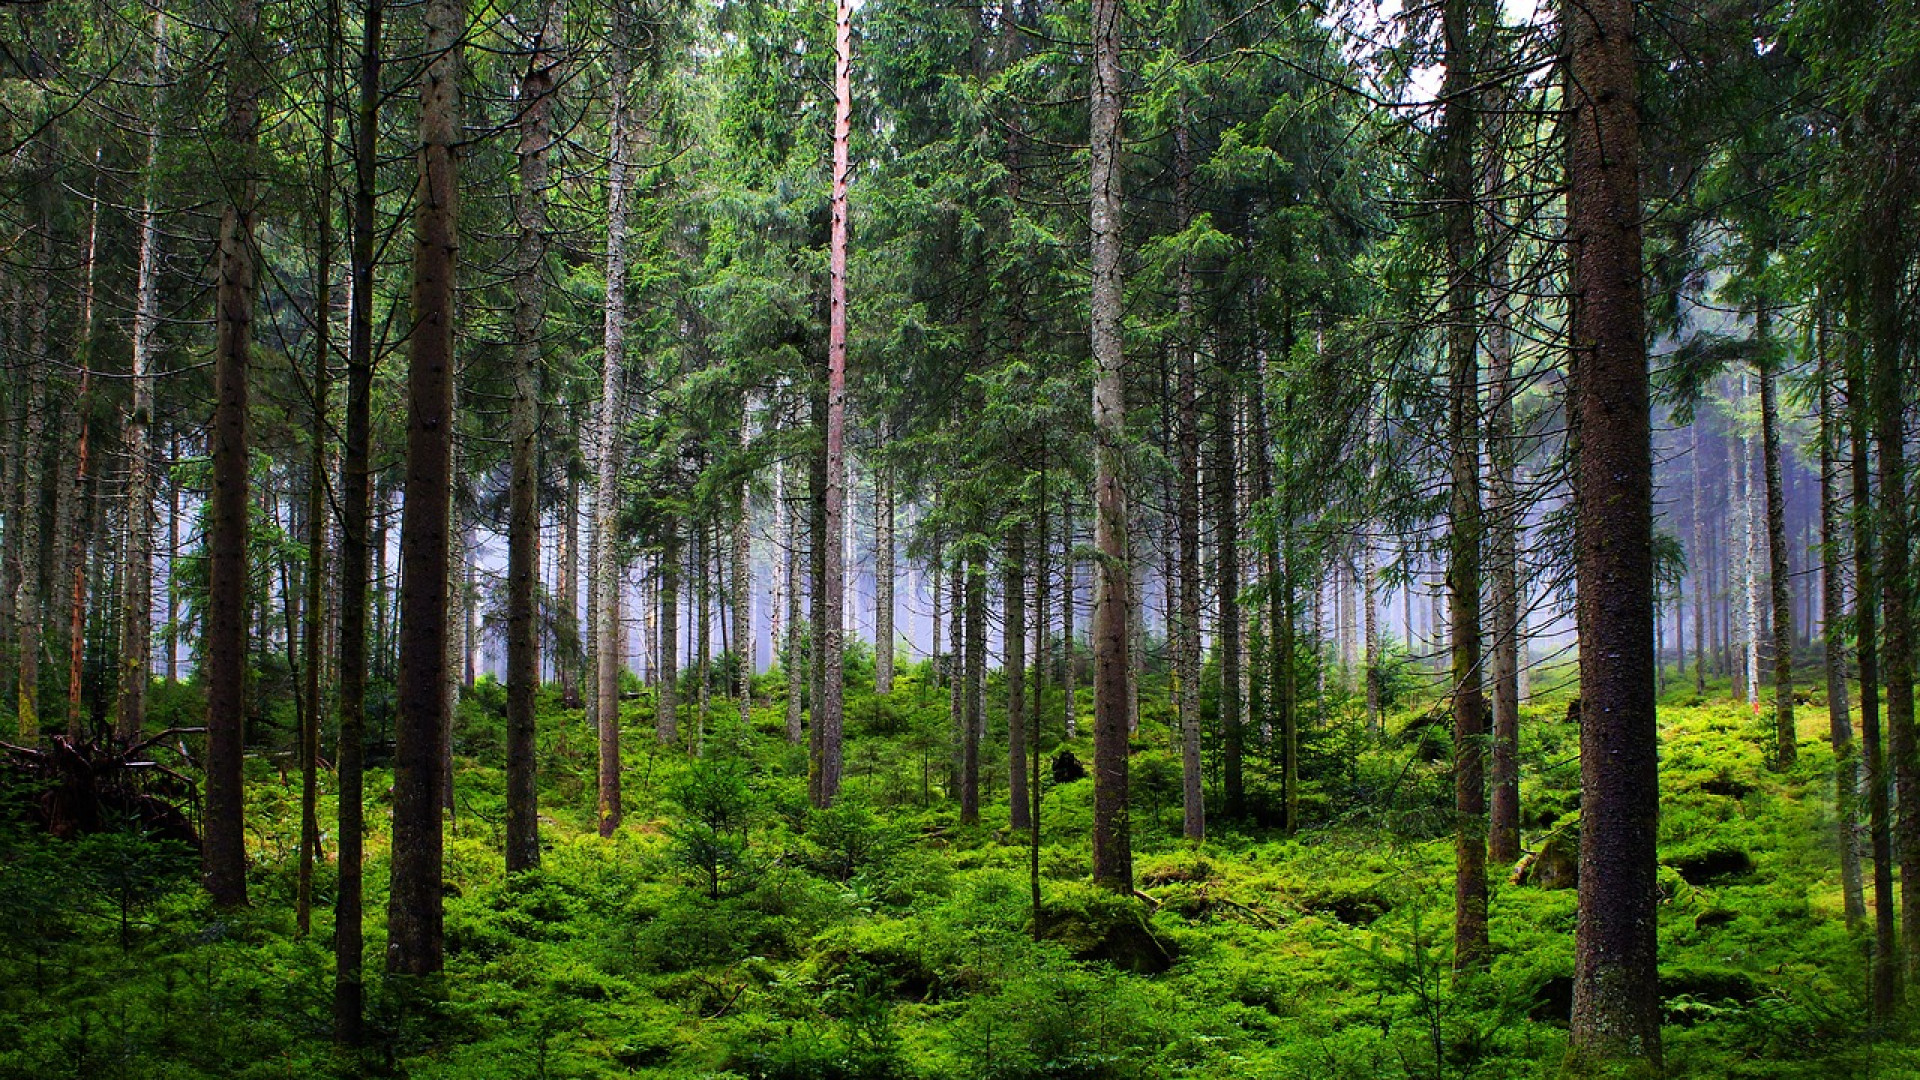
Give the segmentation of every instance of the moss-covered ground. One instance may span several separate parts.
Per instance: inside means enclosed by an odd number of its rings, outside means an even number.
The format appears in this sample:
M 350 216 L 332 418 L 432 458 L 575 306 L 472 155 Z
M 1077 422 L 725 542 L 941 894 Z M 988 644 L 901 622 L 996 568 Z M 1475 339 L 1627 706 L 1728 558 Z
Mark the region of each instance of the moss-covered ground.
M 778 678 L 746 727 L 729 701 L 713 701 L 700 759 L 653 742 L 650 695 L 637 687 L 626 702 L 627 825 L 610 841 L 593 831 L 593 741 L 582 714 L 547 696 L 542 719 L 542 870 L 512 879 L 503 874 L 500 689 L 483 683 L 461 706 L 456 807 L 448 831 L 447 978 L 437 1007 L 383 980 L 388 773 L 368 776 L 369 1046 L 353 1059 L 330 1047 L 332 863 L 320 865 L 313 933 L 294 933 L 298 783 L 271 753 L 253 759 L 249 790 L 253 907 L 215 913 L 193 885 L 190 856 L 125 835 L 58 844 L 11 823 L 0 836 L 0 1077 L 299 1077 L 352 1074 L 446 1077 L 1274 1078 L 1533 1077 L 1563 1072 L 1576 904 L 1574 890 L 1494 879 L 1491 971 L 1457 983 L 1451 976 L 1451 788 L 1443 726 L 1424 726 L 1417 693 L 1373 735 L 1355 708 L 1335 702 L 1319 713 L 1304 752 L 1306 828 L 1295 837 L 1223 824 L 1199 847 L 1179 839 L 1178 770 L 1162 685 L 1149 685 L 1134 761 L 1137 897 L 1116 897 L 1088 886 L 1091 781 L 1046 782 L 1039 864 L 1044 902 L 1036 941 L 1025 836 L 1008 830 L 1002 718 L 982 825 L 963 828 L 945 795 L 946 698 L 921 667 L 906 674 L 888 701 L 859 688 L 850 699 L 846 799 L 830 813 L 807 811 L 803 752 L 784 743 Z M 1816 695 L 1801 713 L 1801 761 L 1791 772 L 1770 772 L 1762 750 L 1770 722 L 1727 697 L 1677 684 L 1662 700 L 1661 951 L 1668 1073 L 1686 1077 L 1887 1077 L 1920 1075 L 1920 1055 L 1899 1031 L 1872 1031 L 1864 1019 L 1864 935 L 1844 920 L 1826 714 Z M 1528 848 L 1568 839 L 1577 813 L 1578 745 L 1564 690 L 1540 694 L 1525 710 L 1524 805 Z M 1273 794 L 1264 757 L 1251 770 L 1255 801 Z M 331 778 L 323 775 L 322 822 L 332 822 Z M 1045 748 L 1089 756 L 1083 740 Z M 1048 705 L 1050 732 L 1064 708 L 1056 693 Z

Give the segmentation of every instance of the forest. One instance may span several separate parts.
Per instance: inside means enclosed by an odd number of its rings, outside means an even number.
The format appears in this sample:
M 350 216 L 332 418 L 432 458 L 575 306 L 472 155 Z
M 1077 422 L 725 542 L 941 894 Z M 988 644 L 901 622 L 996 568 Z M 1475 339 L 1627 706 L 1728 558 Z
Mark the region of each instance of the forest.
M 1915 435 L 1920 394 L 1920 3 L 1915 0 L 490 0 L 0 0 L 0 714 L 0 1033 L 0 1078 L 563 1077 L 897 1080 L 1920 1076 L 1920 791 L 1915 709 Z

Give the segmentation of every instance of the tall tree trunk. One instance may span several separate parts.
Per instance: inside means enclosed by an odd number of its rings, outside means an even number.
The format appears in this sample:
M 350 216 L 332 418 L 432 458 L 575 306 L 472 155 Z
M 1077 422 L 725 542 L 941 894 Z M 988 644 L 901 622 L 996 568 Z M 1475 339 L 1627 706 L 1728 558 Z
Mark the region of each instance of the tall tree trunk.
M 950 736 L 949 791 L 959 793 L 964 806 L 967 771 L 966 756 L 971 734 L 966 715 L 967 700 L 965 616 L 965 585 L 963 564 L 959 550 L 954 550 L 948 570 L 948 633 L 949 649 L 947 674 L 949 701 L 949 730 Z
M 35 275 L 30 292 L 25 390 L 20 539 L 20 563 L 15 606 L 18 620 L 17 733 L 21 742 L 31 745 L 40 738 L 39 692 L 41 651 L 45 648 L 43 585 L 51 568 L 44 557 L 42 535 L 45 476 L 46 417 L 49 412 L 47 377 L 49 366 L 47 332 L 50 312 L 49 275 Z M 54 258 L 53 209 L 54 186 L 51 132 L 41 137 L 34 149 L 35 229 L 39 235 L 39 266 L 50 266 Z
M 656 701 L 656 738 L 662 745 L 669 745 L 678 740 L 678 692 L 680 661 L 678 649 L 682 556 L 682 541 L 675 522 L 669 522 L 663 541 L 660 565 L 659 610 L 659 661 L 660 673 Z
M 95 148 L 87 231 L 83 252 L 78 360 L 80 377 L 74 416 L 78 429 L 73 476 L 76 501 L 64 540 L 68 548 L 70 579 L 67 640 L 69 665 L 68 675 L 67 727 L 69 736 L 77 739 L 83 734 L 82 703 L 86 640 L 85 623 L 88 578 L 89 542 L 97 519 L 105 516 L 96 499 L 98 484 L 92 474 L 90 458 L 92 356 L 96 343 L 93 313 L 97 273 L 100 149 Z
M 558 595 L 557 612 L 560 626 L 556 634 L 557 642 L 555 667 L 563 700 L 569 707 L 577 707 L 580 702 L 578 675 L 580 668 L 580 628 L 578 616 L 578 526 L 580 510 L 580 476 L 574 466 L 573 455 L 569 453 L 566 468 L 566 487 L 558 540 Z M 578 415 L 570 418 L 570 423 L 578 425 Z
M 254 156 L 259 129 L 258 12 L 255 0 L 235 0 L 231 10 L 226 132 L 233 158 L 227 189 L 234 194 L 221 221 L 216 291 L 215 406 L 210 436 L 213 481 L 207 542 L 209 581 L 204 629 L 208 722 L 203 857 L 207 886 L 217 906 L 234 907 L 247 903 L 242 763 L 245 713 L 248 569 L 248 372 L 255 284 L 253 217 L 256 189 Z
M 1518 554 L 1522 517 L 1515 476 L 1519 454 L 1514 415 L 1516 394 L 1511 325 L 1513 306 L 1510 288 L 1511 239 L 1494 190 L 1483 213 L 1487 229 L 1490 304 L 1485 337 L 1493 399 L 1487 433 L 1489 469 L 1488 508 L 1492 653 L 1491 804 L 1487 855 L 1497 865 L 1510 866 L 1520 858 L 1519 681 L 1522 633 Z M 1497 176 L 1505 167 L 1502 158 L 1496 154 L 1483 173 Z
M 401 638 L 393 786 L 393 849 L 388 925 L 388 969 L 409 976 L 437 975 L 443 968 L 443 776 L 448 719 L 445 689 L 448 659 L 453 477 L 455 275 L 458 251 L 457 148 L 462 137 L 459 89 L 466 26 L 464 0 L 428 0 L 424 13 L 426 67 L 421 97 L 408 393 L 406 492 L 402 520 Z
M 808 550 L 809 564 L 809 623 L 807 649 L 809 681 L 808 726 L 810 800 L 818 806 L 823 751 L 820 718 L 823 709 L 825 636 L 828 613 L 823 585 L 826 569 L 827 549 L 835 546 L 834 535 L 828 531 L 825 509 L 826 473 L 827 466 L 823 433 L 826 425 L 827 402 L 823 384 L 817 384 L 810 397 L 813 442 L 809 456 Z
M 1694 568 L 1693 608 L 1695 657 L 1694 676 L 1696 696 L 1704 697 L 1706 692 L 1706 671 L 1710 633 L 1707 621 L 1707 598 L 1712 589 L 1708 561 L 1710 557 L 1705 524 L 1704 486 L 1701 481 L 1703 464 L 1699 440 L 1700 421 L 1696 418 L 1689 426 L 1689 474 L 1692 542 L 1691 549 L 1697 564 Z
M 820 539 L 826 555 L 820 584 L 827 621 L 819 635 L 823 648 L 821 709 L 814 722 L 820 733 L 819 782 L 813 805 L 825 809 L 838 798 L 842 768 L 844 568 L 841 547 L 836 541 L 843 531 L 846 472 L 844 454 L 847 348 L 848 175 L 851 120 L 851 0 L 835 0 L 833 171 L 830 201 L 831 229 L 829 248 L 829 326 L 825 444 L 824 534 Z
M 1183 809 L 1183 835 L 1190 840 L 1203 840 L 1206 830 L 1200 706 L 1201 657 L 1200 638 L 1201 577 L 1200 572 L 1200 462 L 1197 395 L 1198 328 L 1194 318 L 1194 289 L 1191 265 L 1184 257 L 1178 266 L 1176 306 L 1180 339 L 1177 349 L 1177 459 L 1176 532 L 1178 553 L 1177 616 L 1171 629 L 1176 705 L 1181 727 Z M 1184 100 L 1175 132 L 1175 210 L 1177 227 L 1183 232 L 1191 225 L 1193 157 Z
M 1455 795 L 1454 974 L 1483 970 L 1489 961 L 1485 761 L 1486 707 L 1483 688 L 1481 618 L 1483 524 L 1480 483 L 1481 422 L 1479 384 L 1477 305 L 1478 246 L 1474 221 L 1476 113 L 1470 90 L 1477 75 L 1471 36 L 1475 15 L 1470 0 L 1446 0 L 1443 11 L 1446 69 L 1442 92 L 1442 178 L 1447 256 L 1447 343 L 1450 371 L 1449 441 L 1451 445 L 1448 572 Z
M 978 543 L 970 546 L 965 569 L 965 661 L 962 682 L 964 686 L 964 736 L 960 818 L 963 824 L 978 824 L 980 812 L 981 746 L 984 727 L 984 693 L 986 658 L 986 575 L 983 556 Z
M 154 408 L 154 386 L 151 372 L 155 335 L 159 326 L 159 214 L 156 170 L 159 150 L 159 90 L 152 91 L 153 112 L 147 138 L 146 177 L 141 214 L 134 317 L 130 358 L 131 396 L 124 439 L 127 465 L 125 583 L 120 642 L 120 667 L 117 738 L 124 745 L 137 739 L 145 720 L 151 672 L 153 521 L 153 468 L 150 430 Z M 163 8 L 154 14 L 152 73 L 157 88 L 166 73 L 166 16 Z M 15 512 L 10 500 L 5 511 Z
M 1076 564 L 1073 497 L 1070 491 L 1062 494 L 1062 591 L 1061 602 L 1063 631 L 1061 645 L 1065 739 L 1072 740 L 1078 737 L 1078 726 L 1075 654 L 1075 572 Z
M 1770 361 L 1763 361 L 1758 372 L 1761 402 L 1763 458 L 1773 643 L 1776 741 L 1775 756 L 1778 768 L 1790 769 L 1797 761 L 1797 734 L 1794 713 L 1792 664 L 1794 643 L 1790 569 L 1785 523 L 1785 501 L 1782 489 L 1779 414 L 1775 390 L 1775 375 Z M 1769 339 L 1769 316 L 1763 303 L 1756 313 L 1755 336 L 1764 348 Z
M 1870 446 L 1869 374 L 1865 353 L 1855 337 L 1850 347 L 1847 384 L 1855 580 L 1855 627 L 1870 844 L 1873 862 L 1874 933 L 1869 981 L 1871 1014 L 1881 1024 L 1890 1019 L 1899 1000 L 1901 973 L 1896 944 L 1896 912 L 1893 883 L 1893 851 L 1888 764 L 1882 732 L 1879 689 L 1878 611 L 1879 599 Z
M 1091 348 L 1096 370 L 1093 397 L 1095 449 L 1095 545 L 1101 555 L 1096 578 L 1093 630 L 1095 716 L 1093 874 L 1095 881 L 1123 894 L 1132 890 L 1132 863 L 1128 809 L 1127 668 L 1131 613 L 1127 494 L 1123 478 L 1125 413 L 1122 253 L 1123 245 L 1121 142 L 1122 96 L 1119 33 L 1119 0 L 1092 0 L 1091 119 Z
M 785 720 L 788 742 L 797 745 L 804 739 L 802 716 L 804 700 L 806 663 L 803 654 L 799 564 L 803 556 L 800 543 L 799 515 L 789 503 L 785 488 L 786 466 L 783 460 L 777 473 L 782 489 L 776 496 L 776 504 L 786 512 L 782 544 L 784 551 L 783 585 L 785 609 L 782 669 L 786 677 L 787 696 Z
M 563 0 L 545 0 L 533 30 L 518 93 L 520 111 L 518 156 L 519 188 L 514 206 L 517 229 L 514 272 L 514 361 L 509 423 L 510 482 L 508 534 L 506 780 L 507 809 L 505 860 L 507 873 L 527 871 L 539 866 L 536 697 L 540 676 L 539 629 L 536 590 L 540 553 L 540 520 L 537 442 L 540 423 L 539 383 L 547 301 L 546 277 L 549 173 L 548 153 L 552 140 L 551 120 L 565 15 Z
M 1886 644 L 1880 654 L 1886 689 L 1886 712 L 1900 813 L 1897 838 L 1901 882 L 1920 884 L 1920 813 L 1907 810 L 1920 806 L 1920 745 L 1916 745 L 1910 570 L 1911 560 L 1906 455 L 1907 390 L 1902 355 L 1906 334 L 1901 292 L 1906 272 L 1901 245 L 1889 238 L 1902 236 L 1900 212 L 1912 186 L 1896 150 L 1881 179 L 1882 229 L 1871 234 L 1886 238 L 1869 256 L 1866 289 L 1868 340 L 1872 355 L 1872 400 L 1880 498 L 1880 571 Z M 1906 987 L 1920 986 L 1920 887 L 1901 888 L 1900 939 Z
M 1571 241 L 1572 420 L 1577 438 L 1575 464 L 1577 626 L 1580 644 L 1582 809 L 1575 984 L 1570 1037 L 1576 1056 L 1593 1059 L 1643 1059 L 1659 1069 L 1661 1007 L 1657 981 L 1656 840 L 1659 804 L 1653 660 L 1652 465 L 1642 261 L 1639 122 L 1632 0 L 1591 0 L 1562 5 L 1568 51 L 1568 231 Z
M 1858 843 L 1859 761 L 1854 746 L 1848 703 L 1846 652 L 1842 628 L 1845 619 L 1844 568 L 1838 501 L 1838 472 L 1836 423 L 1840 422 L 1840 408 L 1826 340 L 1824 315 L 1816 329 L 1816 347 L 1818 351 L 1819 504 L 1823 645 L 1830 734 L 1835 762 L 1835 802 L 1841 860 L 1844 910 L 1850 930 L 1857 930 L 1866 916 Z
M 307 552 L 304 642 L 305 680 L 300 755 L 302 777 L 300 851 L 296 905 L 297 926 L 301 935 L 309 933 L 314 864 L 321 844 L 318 817 L 318 777 L 323 691 L 325 596 L 327 573 L 327 485 L 331 343 L 333 308 L 334 143 L 338 90 L 335 79 L 339 66 L 338 13 L 330 3 L 326 11 L 328 26 L 324 58 L 320 182 L 315 201 L 316 237 L 315 282 L 316 305 L 312 411 L 306 509 Z
M 1231 371 L 1223 371 L 1218 384 L 1212 450 L 1212 479 L 1215 516 L 1216 574 L 1218 594 L 1218 636 L 1215 646 L 1219 659 L 1220 682 L 1216 702 L 1221 745 L 1225 815 L 1231 820 L 1240 820 L 1245 814 L 1241 680 L 1242 639 L 1239 520 L 1235 442 L 1236 395 Z
M 354 155 L 355 188 L 352 202 L 348 387 L 342 461 L 339 733 L 337 742 L 338 872 L 334 918 L 335 979 L 334 1012 L 335 1041 L 346 1047 L 358 1046 L 361 1036 L 363 989 L 363 855 L 364 841 L 363 771 L 366 690 L 369 658 L 367 646 L 370 485 L 371 400 L 374 359 L 372 334 L 378 156 L 376 135 L 381 89 L 381 39 L 385 0 L 369 0 L 363 12 Z M 329 26 L 330 35 L 340 32 L 337 21 Z
M 614 531 L 618 513 L 618 476 L 621 457 L 622 393 L 627 323 L 627 251 L 631 137 L 627 80 L 630 72 L 629 11 L 624 3 L 615 3 L 611 14 L 608 203 L 601 394 L 594 429 L 595 481 L 591 544 L 592 552 L 594 711 L 597 736 L 597 815 L 599 835 L 609 837 L 620 825 L 623 817 L 618 708 L 618 668 L 621 661 L 619 618 L 619 566 Z
M 876 471 L 875 526 L 875 693 L 883 696 L 892 694 L 895 672 L 896 635 L 894 617 L 895 587 L 895 508 L 894 471 L 891 463 L 882 461 Z
M 1750 430 L 1743 435 L 1739 454 L 1741 519 L 1745 540 L 1742 567 L 1745 603 L 1744 614 L 1746 655 L 1743 668 L 1747 702 L 1757 715 L 1759 708 L 1761 622 L 1759 600 L 1759 535 L 1756 523 L 1754 491 L 1754 457 L 1753 434 Z M 1743 371 L 1740 382 L 1740 393 L 1743 409 L 1750 400 L 1748 377 Z
M 754 636 L 752 612 L 752 588 L 750 524 L 750 487 L 744 478 L 738 486 L 731 541 L 732 569 L 730 601 L 734 624 L 732 648 L 736 674 L 735 697 L 743 732 L 751 730 L 752 683 L 754 673 Z M 739 441 L 743 454 L 747 451 L 750 441 L 749 418 L 753 402 L 750 397 L 742 415 Z
M 1025 707 L 1026 653 L 1026 548 L 1024 530 L 1018 527 L 1008 539 L 1004 572 L 1004 632 L 1009 760 L 1009 828 L 1027 830 L 1031 825 L 1027 774 L 1028 740 Z

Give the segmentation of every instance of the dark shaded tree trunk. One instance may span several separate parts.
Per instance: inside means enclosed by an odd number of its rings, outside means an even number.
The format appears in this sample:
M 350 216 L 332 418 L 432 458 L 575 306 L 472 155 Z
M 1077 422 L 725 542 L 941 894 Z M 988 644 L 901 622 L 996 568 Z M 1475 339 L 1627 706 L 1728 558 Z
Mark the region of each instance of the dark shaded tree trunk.
M 1890 738 L 1896 791 L 1900 807 L 1896 838 L 1902 883 L 1920 883 L 1920 813 L 1908 813 L 1906 807 L 1920 807 L 1920 746 L 1916 746 L 1910 571 L 1911 560 L 1906 458 L 1907 372 L 1901 361 L 1906 328 L 1901 296 L 1906 270 L 1901 245 L 1890 239 L 1902 235 L 1901 211 L 1911 186 L 1897 149 L 1885 163 L 1876 197 L 1880 219 L 1871 234 L 1885 239 L 1868 256 L 1866 290 L 1868 345 L 1871 355 L 1871 397 L 1879 487 L 1880 568 L 1877 577 L 1882 593 L 1885 642 L 1879 656 L 1885 684 L 1886 722 Z M 1920 886 L 1901 889 L 1900 929 L 1904 982 L 1910 988 L 1920 983 Z
M 1200 638 L 1201 581 L 1200 566 L 1200 463 L 1198 412 L 1198 330 L 1194 317 L 1194 289 L 1191 265 L 1183 258 L 1178 268 L 1176 303 L 1180 338 L 1177 348 L 1177 479 L 1176 483 L 1177 615 L 1171 629 L 1176 704 L 1181 730 L 1183 810 L 1183 835 L 1190 840 L 1204 839 L 1206 830 L 1200 706 L 1201 657 Z M 1177 226 L 1184 232 L 1191 222 L 1192 150 L 1183 104 L 1180 123 L 1175 132 L 1175 193 Z
M 377 194 L 377 141 L 384 0 L 369 0 L 363 12 L 354 145 L 355 173 L 351 228 L 348 387 L 342 458 L 340 593 L 339 728 L 337 749 L 338 871 L 334 917 L 335 984 L 333 1033 L 338 1044 L 352 1048 L 360 1043 L 363 1008 L 363 896 L 365 699 L 369 660 L 367 641 L 369 581 L 371 405 L 374 358 L 372 329 L 375 258 L 374 216 Z
M 1024 531 L 1019 526 L 1008 540 L 1004 573 L 1004 631 L 1009 757 L 1009 828 L 1020 830 L 1031 828 L 1027 773 L 1028 739 L 1025 706 L 1026 654 L 1026 548 Z
M 1516 479 L 1519 451 L 1514 416 L 1515 383 L 1511 323 L 1513 316 L 1510 277 L 1511 240 L 1496 197 L 1482 210 L 1487 227 L 1490 312 L 1485 334 L 1492 398 L 1487 434 L 1489 468 L 1487 557 L 1490 563 L 1492 720 L 1491 727 L 1491 807 L 1488 835 L 1488 857 L 1495 865 L 1510 866 L 1520 858 L 1519 681 L 1522 639 L 1522 599 L 1519 581 L 1518 552 L 1523 510 L 1519 502 Z M 1497 175 L 1505 166 L 1497 154 L 1482 172 Z
M 1781 769 L 1791 768 L 1797 759 L 1797 738 L 1793 696 L 1792 654 L 1794 641 L 1790 567 L 1785 524 L 1785 500 L 1782 488 L 1780 452 L 1779 417 L 1772 362 L 1763 360 L 1758 373 L 1760 388 L 1764 478 L 1773 644 L 1776 742 L 1775 763 Z M 1756 315 L 1755 336 L 1764 348 L 1769 339 L 1769 317 L 1763 305 Z
M 421 96 L 408 395 L 406 494 L 402 519 L 401 638 L 393 786 L 393 849 L 388 924 L 388 969 L 397 974 L 429 977 L 443 968 L 443 773 L 446 750 L 449 617 L 453 478 L 454 282 L 458 252 L 457 148 L 462 137 L 459 89 L 465 31 L 464 0 L 429 0 L 424 10 L 426 67 Z
M 1478 249 L 1474 220 L 1474 179 L 1475 103 L 1469 98 L 1476 74 L 1471 33 L 1475 15 L 1470 0 L 1445 0 L 1443 22 L 1446 72 L 1442 89 L 1441 178 L 1447 259 L 1447 344 L 1450 372 L 1449 436 L 1451 464 L 1447 582 L 1448 586 L 1455 787 L 1455 855 L 1454 974 L 1483 970 L 1489 960 L 1485 762 L 1486 708 L 1483 686 L 1481 624 L 1483 526 L 1480 483 L 1481 419 L 1480 415 L 1476 284 Z
M 1859 859 L 1858 812 L 1860 771 L 1849 714 L 1846 652 L 1842 629 L 1846 617 L 1844 591 L 1844 564 L 1838 502 L 1837 426 L 1841 416 L 1826 340 L 1824 318 L 1815 330 L 1818 353 L 1819 505 L 1823 646 L 1830 735 L 1835 762 L 1835 803 L 1841 860 L 1844 910 L 1850 931 L 1858 929 L 1865 919 L 1864 893 Z
M 304 707 L 301 728 L 300 762 L 302 775 L 300 853 L 296 897 L 296 923 L 301 936 L 309 932 L 314 863 L 321 843 L 317 809 L 321 719 L 323 714 L 324 629 L 326 625 L 328 435 L 333 287 L 334 160 L 332 152 L 338 96 L 335 75 L 339 68 L 337 13 L 329 4 L 325 57 L 320 183 L 315 202 L 316 236 L 315 283 L 316 304 L 312 412 L 306 510 L 307 552 L 304 640 Z
M 1888 792 L 1890 778 L 1881 721 L 1879 682 L 1878 616 L 1879 594 L 1870 449 L 1871 414 L 1866 357 L 1856 338 L 1851 347 L 1847 384 L 1855 580 L 1855 624 L 1863 755 L 1865 759 L 1869 835 L 1873 866 L 1874 934 L 1869 980 L 1871 1016 L 1881 1024 L 1891 1019 L 1899 999 L 1901 973 L 1896 944 L 1896 908 L 1893 883 L 1893 840 Z
M 1131 892 L 1133 881 L 1128 803 L 1129 775 L 1127 672 L 1132 611 L 1128 503 L 1123 477 L 1125 425 L 1122 198 L 1121 138 L 1122 100 L 1118 0 L 1092 0 L 1090 123 L 1091 251 L 1091 349 L 1095 366 L 1093 402 L 1095 449 L 1095 544 L 1100 556 L 1095 582 L 1093 629 L 1095 719 L 1093 873 L 1095 882 L 1122 893 Z
M 513 377 L 509 422 L 510 472 L 507 575 L 506 870 L 511 873 L 534 869 L 540 862 L 538 815 L 536 696 L 540 679 L 539 626 L 536 591 L 540 559 L 540 519 L 537 444 L 540 417 L 539 384 L 547 298 L 546 294 L 548 153 L 552 140 L 551 121 L 564 19 L 562 0 L 544 0 L 532 33 L 518 94 L 520 105 L 518 158 L 519 186 L 514 206 L 517 229 L 514 272 Z
M 1237 468 L 1235 452 L 1236 399 L 1231 372 L 1222 372 L 1217 389 L 1211 477 L 1215 518 L 1215 569 L 1218 609 L 1218 638 L 1214 646 L 1219 658 L 1220 683 L 1216 698 L 1225 814 L 1229 820 L 1240 821 L 1245 814 L 1244 749 L 1241 690 L 1242 623 L 1239 593 L 1241 588 Z
M 964 726 L 960 819 L 963 824 L 978 824 L 980 819 L 981 744 L 983 740 L 986 637 L 986 573 L 979 545 L 971 545 L 964 572 L 964 611 L 965 655 L 964 670 L 960 681 L 964 689 Z
M 1575 983 L 1570 1038 L 1575 1057 L 1592 1060 L 1639 1059 L 1659 1068 L 1661 1007 L 1657 979 L 1656 843 L 1659 802 L 1653 644 L 1652 467 L 1642 261 L 1639 123 L 1632 0 L 1593 0 L 1562 5 L 1568 54 L 1568 231 L 1571 243 L 1572 417 L 1575 445 L 1577 627 L 1580 641 L 1582 808 Z
M 659 612 L 658 616 L 660 671 L 656 701 L 656 738 L 662 745 L 669 745 L 678 740 L 678 689 L 680 662 L 678 650 L 682 549 L 681 537 L 674 523 L 669 523 L 662 544 L 660 563 Z
M 208 519 L 208 604 L 204 625 L 208 721 L 203 858 L 207 887 L 217 905 L 229 908 L 247 903 L 242 771 L 247 655 L 248 551 L 248 372 L 255 284 L 253 217 L 257 185 L 254 160 L 259 128 L 258 13 L 254 0 L 235 0 L 231 12 L 226 136 L 232 156 L 228 186 L 234 197 L 221 218 L 216 292 L 215 411 L 209 435 L 213 482 Z

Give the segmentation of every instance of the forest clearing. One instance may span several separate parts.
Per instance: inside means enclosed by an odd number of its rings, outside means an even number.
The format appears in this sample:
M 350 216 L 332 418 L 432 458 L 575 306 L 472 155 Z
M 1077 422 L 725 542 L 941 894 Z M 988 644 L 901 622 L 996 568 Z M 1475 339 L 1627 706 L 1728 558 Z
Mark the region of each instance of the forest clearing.
M 1920 345 L 1920 3 L 1457 0 L 1238 5 L 1211 0 L 407 0 L 27 0 L 0 11 L 0 713 L 0 1077 L 1318 1078 L 1919 1076 L 1920 740 L 1916 738 L 1912 448 Z

